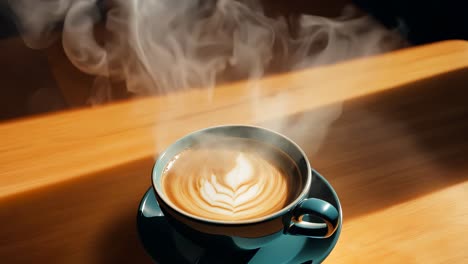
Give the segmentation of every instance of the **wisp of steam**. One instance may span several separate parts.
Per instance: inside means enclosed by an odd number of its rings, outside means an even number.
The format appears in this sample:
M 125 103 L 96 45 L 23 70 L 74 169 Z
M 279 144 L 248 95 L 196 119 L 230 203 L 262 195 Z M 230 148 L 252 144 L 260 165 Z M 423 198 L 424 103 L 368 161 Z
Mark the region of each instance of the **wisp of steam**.
M 61 39 L 67 57 L 79 70 L 96 76 L 96 93 L 91 96 L 91 103 L 101 103 L 112 99 L 111 83 L 124 82 L 129 92 L 138 95 L 163 94 L 185 89 L 200 88 L 206 89 L 207 93 L 220 83 L 243 79 L 255 82 L 264 75 L 332 63 L 347 59 L 375 54 L 400 47 L 403 42 L 396 32 L 386 30 L 368 16 L 355 16 L 352 8 L 346 8 L 340 17 L 333 19 L 310 15 L 299 15 L 291 19 L 284 17 L 271 17 L 266 15 L 259 1 L 245 0 L 117 0 L 108 1 L 87 0 L 11 0 L 10 4 L 16 15 L 19 28 L 26 44 L 32 48 L 43 48 Z M 298 117 L 293 121 L 277 122 L 273 129 L 292 135 L 297 140 L 304 134 L 317 137 L 313 148 L 317 148 L 330 123 L 341 114 L 341 104 L 327 108 L 318 115 Z M 273 106 L 252 106 L 258 116 L 264 111 L 280 111 L 287 103 L 288 98 L 279 96 Z M 255 85 L 252 85 L 252 94 L 255 95 Z

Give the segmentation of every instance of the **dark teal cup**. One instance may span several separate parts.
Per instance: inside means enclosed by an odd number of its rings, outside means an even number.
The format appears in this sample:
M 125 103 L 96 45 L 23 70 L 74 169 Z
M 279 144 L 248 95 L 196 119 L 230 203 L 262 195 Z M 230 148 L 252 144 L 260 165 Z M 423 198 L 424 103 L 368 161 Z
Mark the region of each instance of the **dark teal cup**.
M 314 177 L 312 173 L 310 164 L 305 154 L 298 145 L 283 135 L 261 127 L 238 125 L 229 125 L 208 128 L 194 132 L 180 139 L 170 146 L 160 155 L 153 168 L 152 181 L 158 203 L 169 222 L 181 235 L 206 248 L 217 250 L 221 252 L 253 250 L 257 249 L 284 235 L 291 235 L 312 237 L 317 239 L 326 238 L 334 234 L 340 223 L 339 211 L 328 202 L 309 196 L 309 191 L 314 182 Z M 234 222 L 228 221 L 212 220 L 193 215 L 175 207 L 164 193 L 161 184 L 161 180 L 164 170 L 173 157 L 196 144 L 213 136 L 247 139 L 251 139 L 271 145 L 281 150 L 295 162 L 300 172 L 297 177 L 301 177 L 300 181 L 304 183 L 302 189 L 294 200 L 282 209 L 264 217 Z

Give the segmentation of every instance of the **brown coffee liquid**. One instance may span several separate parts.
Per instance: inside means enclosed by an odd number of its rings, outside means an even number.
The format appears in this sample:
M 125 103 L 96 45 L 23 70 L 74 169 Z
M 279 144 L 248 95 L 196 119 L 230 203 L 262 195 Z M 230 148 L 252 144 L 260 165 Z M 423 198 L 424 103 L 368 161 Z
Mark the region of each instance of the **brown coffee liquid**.
M 249 139 L 220 137 L 215 140 L 203 142 L 183 151 L 173 158 L 163 171 L 162 184 L 163 192 L 174 206 L 187 213 L 206 219 L 226 221 L 237 221 L 254 219 L 264 217 L 280 210 L 292 202 L 301 192 L 303 183 L 296 164 L 282 151 L 270 145 Z

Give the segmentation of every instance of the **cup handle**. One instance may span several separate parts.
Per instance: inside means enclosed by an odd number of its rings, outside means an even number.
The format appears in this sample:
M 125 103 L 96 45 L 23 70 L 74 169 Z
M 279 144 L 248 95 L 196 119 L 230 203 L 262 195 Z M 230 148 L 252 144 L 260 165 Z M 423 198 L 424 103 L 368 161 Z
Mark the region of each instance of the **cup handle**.
M 308 198 L 303 201 L 293 209 L 291 218 L 285 229 L 285 233 L 293 235 L 301 235 L 316 238 L 327 238 L 334 234 L 339 224 L 339 214 L 337 209 L 332 205 L 326 201 L 314 198 Z M 315 217 L 321 219 L 322 223 L 311 222 L 303 220 L 304 215 L 310 215 Z

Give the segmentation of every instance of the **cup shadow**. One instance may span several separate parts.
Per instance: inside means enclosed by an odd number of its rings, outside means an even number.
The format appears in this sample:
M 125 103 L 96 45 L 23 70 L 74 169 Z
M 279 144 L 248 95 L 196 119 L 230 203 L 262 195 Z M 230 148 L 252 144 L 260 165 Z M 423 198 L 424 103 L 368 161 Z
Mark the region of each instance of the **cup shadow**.
M 135 208 L 128 208 L 121 217 L 116 218 L 113 222 L 107 224 L 97 242 L 97 247 L 100 253 L 96 255 L 96 263 L 154 263 L 148 255 L 143 251 L 143 247 L 137 233 L 136 216 L 136 212 Z

